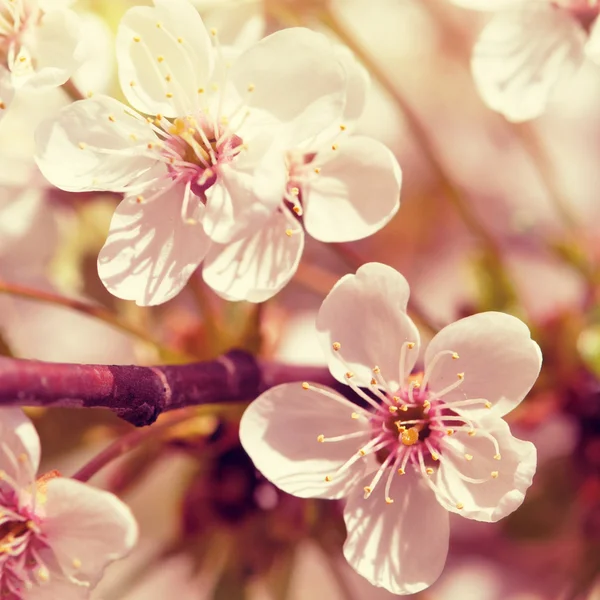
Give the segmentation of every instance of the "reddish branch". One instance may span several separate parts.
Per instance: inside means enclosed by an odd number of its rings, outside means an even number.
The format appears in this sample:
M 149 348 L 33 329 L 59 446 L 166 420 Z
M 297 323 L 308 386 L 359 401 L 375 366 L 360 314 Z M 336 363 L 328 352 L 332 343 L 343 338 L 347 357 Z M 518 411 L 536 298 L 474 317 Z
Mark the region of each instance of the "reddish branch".
M 280 383 L 307 380 L 336 387 L 335 382 L 326 368 L 289 366 L 271 362 L 260 362 L 250 354 L 234 350 L 213 361 L 178 365 L 148 367 L 64 364 L 4 358 L 0 357 L 0 406 L 28 406 L 88 408 L 104 408 L 110 410 L 123 419 L 137 426 L 150 425 L 163 412 L 190 406 L 251 400 L 263 391 Z

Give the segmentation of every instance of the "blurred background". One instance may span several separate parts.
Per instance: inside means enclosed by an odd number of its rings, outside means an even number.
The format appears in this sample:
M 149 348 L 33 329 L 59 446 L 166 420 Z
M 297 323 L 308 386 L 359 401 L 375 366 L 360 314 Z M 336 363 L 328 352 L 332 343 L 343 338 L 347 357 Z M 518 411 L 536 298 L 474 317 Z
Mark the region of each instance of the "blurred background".
M 180 363 L 211 358 L 239 346 L 266 358 L 298 364 L 325 364 L 313 331 L 315 314 L 334 281 L 363 262 L 384 261 L 404 274 L 411 285 L 415 318 L 425 338 L 454 319 L 484 310 L 504 310 L 525 320 L 542 349 L 545 366 L 533 392 L 508 418 L 515 436 L 535 442 L 539 453 L 539 470 L 522 508 L 496 525 L 453 519 L 449 559 L 443 576 L 429 589 L 415 596 L 422 600 L 567 600 L 600 598 L 600 90 L 600 67 L 587 63 L 555 94 L 543 118 L 515 125 L 488 109 L 477 95 L 469 67 L 471 50 L 489 14 L 461 9 L 444 0 L 194 0 L 209 27 L 218 27 L 221 42 L 246 45 L 275 30 L 300 24 L 323 32 L 349 46 L 370 72 L 373 90 L 358 130 L 387 144 L 397 156 L 404 175 L 401 209 L 390 225 L 369 239 L 351 244 L 326 245 L 309 240 L 298 274 L 283 292 L 262 305 L 223 302 L 195 275 L 180 296 L 160 307 L 143 308 L 110 296 L 97 277 L 95 262 L 119 197 L 106 194 L 70 194 L 49 187 L 33 162 L 35 126 L 71 100 L 63 89 L 19 95 L 0 125 L 0 353 L 13 356 L 63 362 L 127 364 Z M 240 447 L 237 431 L 244 405 L 191 409 L 190 419 L 176 427 L 161 429 L 91 480 L 129 502 L 141 526 L 141 542 L 132 556 L 109 569 L 93 600 L 247 600 L 305 600 L 317 597 L 335 600 L 384 600 L 392 595 L 369 585 L 346 565 L 340 550 L 346 533 L 337 502 L 302 500 L 281 493 L 260 476 Z M 131 435 L 133 428 L 103 411 L 29 410 L 41 435 L 45 467 L 70 475 L 119 436 Z M 84 16 L 89 59 L 73 80 L 82 92 L 104 92 L 120 98 L 112 41 L 121 15 L 136 2 L 125 0 L 80 0 L 73 7 Z M 80 308 L 96 306 L 94 318 Z

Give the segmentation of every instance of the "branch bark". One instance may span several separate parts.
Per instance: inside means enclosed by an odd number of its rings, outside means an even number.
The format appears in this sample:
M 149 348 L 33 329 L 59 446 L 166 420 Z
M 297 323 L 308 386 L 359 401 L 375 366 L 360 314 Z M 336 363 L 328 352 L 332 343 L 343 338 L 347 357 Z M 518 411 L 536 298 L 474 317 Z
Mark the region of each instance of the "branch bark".
M 307 380 L 340 389 L 345 387 L 336 382 L 325 367 L 304 367 L 257 360 L 253 355 L 234 349 L 215 360 L 181 365 L 156 366 L 152 367 L 66 364 L 5 358 L 0 357 L 0 406 L 68 407 L 73 408 L 102 408 L 111 410 L 119 417 L 138 427 L 152 424 L 161 413 L 185 407 L 219 403 L 249 401 L 267 389 L 282 383 Z

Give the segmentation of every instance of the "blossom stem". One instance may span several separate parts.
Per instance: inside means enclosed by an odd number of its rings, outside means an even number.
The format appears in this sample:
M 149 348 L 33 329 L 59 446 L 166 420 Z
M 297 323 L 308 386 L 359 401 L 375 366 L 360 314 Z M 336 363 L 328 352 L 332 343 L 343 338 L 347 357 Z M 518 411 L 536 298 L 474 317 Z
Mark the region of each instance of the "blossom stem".
M 337 383 L 325 367 L 312 367 L 296 366 L 258 360 L 250 354 L 235 349 L 214 360 L 180 365 L 165 365 L 149 367 L 49 363 L 0 357 L 0 406 L 23 406 L 109 409 L 119 417 L 137 426 L 151 425 L 161 413 L 192 406 L 250 401 L 264 391 L 281 383 L 308 380 L 342 390 L 347 387 Z
M 155 340 L 143 329 L 135 326 L 125 321 L 102 306 L 96 306 L 54 293 L 0 280 L 0 294 L 4 293 L 16 297 L 44 302 L 50 304 L 67 308 L 96 318 L 120 330 L 156 347 L 166 360 L 171 360 L 175 362 L 190 361 L 192 357 L 163 346 Z
M 160 436 L 169 429 L 181 423 L 194 418 L 197 416 L 197 412 L 181 411 L 167 415 L 161 422 L 144 429 L 136 429 L 124 435 L 115 441 L 93 458 L 74 474 L 71 478 L 86 482 L 102 469 L 114 460 L 134 449 L 146 441 Z

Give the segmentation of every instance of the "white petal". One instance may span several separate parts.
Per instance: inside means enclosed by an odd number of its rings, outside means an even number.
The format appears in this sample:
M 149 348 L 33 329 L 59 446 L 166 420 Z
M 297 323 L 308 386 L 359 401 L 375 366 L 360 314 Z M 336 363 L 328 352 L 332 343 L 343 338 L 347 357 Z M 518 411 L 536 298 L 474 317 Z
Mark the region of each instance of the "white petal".
M 184 222 L 181 213 L 184 190 L 182 184 L 166 190 L 152 200 L 139 203 L 132 197 L 124 199 L 116 210 L 112 220 L 107 240 L 99 255 L 98 262 L 99 275 L 107 289 L 117 297 L 134 301 L 141 306 L 161 304 L 177 295 L 204 257 L 210 244 L 199 222 L 192 224 Z M 199 217 L 203 208 L 200 204 L 197 208 Z M 148 190 L 148 194 L 157 193 L 157 190 Z
M 14 96 L 14 88 L 12 84 L 10 72 L 1 67 L 0 68 L 0 121 L 4 115 L 5 116 L 12 101 Z
M 117 52 L 120 84 L 127 99 L 136 109 L 149 114 L 161 113 L 165 117 L 185 116 L 198 107 L 198 89 L 206 87 L 214 67 L 214 59 L 212 43 L 200 16 L 190 3 L 185 0 L 155 0 L 155 7 L 134 7 L 125 14 L 119 26 L 117 37 Z M 169 74 L 172 81 L 166 81 Z
M 596 18 L 596 19 L 592 25 L 589 34 L 588 39 L 585 45 L 585 52 L 586 56 L 592 60 L 597 64 L 600 64 L 600 19 Z
M 146 121 L 136 119 L 127 107 L 114 99 L 104 96 L 96 96 L 91 99 L 76 102 L 62 109 L 57 118 L 43 122 L 36 131 L 37 155 L 36 161 L 44 176 L 54 185 L 64 190 L 78 192 L 95 190 L 124 191 L 138 179 L 149 176 L 154 170 L 162 171 L 162 165 L 153 159 L 143 156 L 148 142 L 157 141 Z
M 464 8 L 485 11 L 497 11 L 516 8 L 523 5 L 537 1 L 541 3 L 547 3 L 549 0 L 450 0 L 451 3 Z
M 79 18 L 72 10 L 53 10 L 43 15 L 41 20 L 35 31 L 35 41 L 30 50 L 31 55 L 34 62 L 34 73 L 23 82 L 29 87 L 55 87 L 64 84 L 81 63 L 80 42 L 80 25 Z
M 231 71 L 231 80 L 249 107 L 268 112 L 282 123 L 289 123 L 291 127 L 288 133 L 290 143 L 297 143 L 319 133 L 334 122 L 341 123 L 345 100 L 347 77 L 344 69 L 337 57 L 332 43 L 323 35 L 303 28 L 290 28 L 275 33 L 265 38 L 244 52 L 233 65 Z M 250 85 L 254 89 L 251 93 L 247 91 Z
M 24 488 L 30 485 L 35 478 L 39 465 L 41 451 L 39 437 L 32 423 L 20 408 L 1 408 L 0 413 L 0 469 L 4 471 Z
M 370 437 L 370 427 L 363 419 L 351 419 L 354 405 L 332 390 L 328 390 L 339 397 L 339 402 L 312 390 L 304 390 L 299 382 L 276 386 L 262 394 L 246 409 L 240 424 L 240 437 L 242 445 L 258 469 L 268 479 L 285 492 L 301 497 L 339 498 L 345 496 L 373 464 L 365 459 L 360 459 L 335 478 L 334 472 L 351 458 Z M 339 442 L 321 443 L 316 440 L 320 434 L 330 437 L 363 431 L 365 436 Z M 333 476 L 331 482 L 324 481 L 327 475 Z
M 405 278 L 391 267 L 378 263 L 369 263 L 360 267 L 354 275 L 347 275 L 340 279 L 323 302 L 317 318 L 317 329 L 328 360 L 329 368 L 336 379 L 345 383 L 345 373 L 349 370 L 355 373 L 355 379 L 359 385 L 365 386 L 372 377 L 372 367 L 379 366 L 382 374 L 393 388 L 398 381 L 399 361 L 404 342 L 415 342 L 415 348 L 407 351 L 406 374 L 412 370 L 418 356 L 419 335 L 418 331 L 406 312 L 409 295 L 409 287 Z M 336 352 L 331 348 L 334 341 L 341 344 L 340 352 Z M 346 362 L 347 366 L 340 361 L 340 355 Z
M 277 152 L 275 147 L 267 148 L 264 144 L 268 141 L 264 138 L 253 142 L 252 149 L 242 153 L 232 166 L 226 164 L 218 168 L 218 181 L 206 193 L 207 202 L 203 225 L 206 233 L 213 241 L 223 244 L 251 235 L 269 219 L 275 209 L 281 202 L 285 188 L 286 171 L 281 152 Z
M 93 587 L 101 577 L 104 569 L 110 562 L 126 556 L 132 549 L 137 541 L 138 531 L 136 522 L 129 508 L 114 495 L 75 480 L 59 477 L 50 480 L 46 487 L 45 517 L 41 526 L 43 533 L 56 556 L 65 574 L 83 582 L 89 582 Z
M 347 537 L 344 547 L 344 555 L 353 568 L 375 586 L 382 587 L 395 594 L 414 594 L 430 586 L 440 575 L 446 562 L 449 540 L 449 517 L 447 511 L 439 505 L 433 493 L 416 473 L 410 471 L 404 476 L 395 475 L 389 495 L 395 501 L 391 504 L 386 504 L 382 489 L 377 488 L 366 500 L 363 495 L 363 487 L 371 483 L 368 477 L 350 495 L 344 514 L 347 531 Z
M 480 94 L 489 107 L 501 113 L 510 121 L 523 121 L 534 118 L 542 114 L 557 85 L 567 80 L 580 65 L 583 58 L 584 31 L 566 11 L 557 8 L 548 3 L 541 3 L 536 5 L 497 14 L 483 30 L 475 47 L 472 62 L 473 75 Z
M 441 465 L 437 473 L 436 482 L 442 494 L 439 501 L 449 509 L 467 518 L 489 522 L 495 522 L 516 510 L 523 502 L 526 490 L 530 487 L 537 465 L 537 455 L 535 446 L 531 443 L 513 437 L 507 424 L 501 418 L 489 418 L 479 424 L 498 441 L 500 460 L 494 459 L 496 451 L 491 441 L 485 437 L 476 433 L 473 437 L 461 432 L 443 438 Z M 488 480 L 483 483 L 466 482 L 458 476 L 459 472 L 468 477 Z M 462 509 L 455 508 L 458 503 L 462 504 Z M 465 455 L 473 457 L 470 461 L 466 459 Z
M 429 377 L 429 388 L 434 391 L 440 391 L 457 380 L 457 373 L 464 373 L 464 380 L 458 388 L 443 396 L 443 400 L 450 403 L 467 399 L 484 399 L 492 403 L 496 416 L 504 415 L 520 403 L 536 381 L 542 364 L 541 352 L 537 343 L 531 339 L 529 330 L 523 322 L 510 315 L 497 312 L 485 312 L 464 318 L 444 328 L 433 338 L 426 351 L 424 361 L 426 374 L 438 352 L 450 351 L 458 353 L 460 359 L 454 360 L 448 355 L 437 361 Z M 460 411 L 474 416 L 487 414 L 487 410 L 481 403 L 461 407 Z
M 225 246 L 213 245 L 204 263 L 203 276 L 206 283 L 222 297 L 228 300 L 246 300 L 252 302 L 262 302 L 273 296 L 287 284 L 297 270 L 304 246 L 304 233 L 286 209 L 274 211 L 263 226 L 257 229 L 254 234 Z M 292 236 L 285 233 L 289 229 L 293 230 Z
M 316 156 L 314 162 L 320 169 L 319 175 L 312 173 L 312 177 L 302 190 L 305 207 L 304 223 L 307 231 L 312 237 L 324 242 L 346 242 L 364 238 L 374 233 L 386 225 L 398 210 L 401 181 L 401 171 L 396 159 L 388 148 L 376 140 L 361 136 L 351 136 L 340 141 L 337 150 L 330 150 Z
M 352 124 L 360 118 L 365 108 L 370 84 L 369 74 L 365 67 L 359 62 L 351 51 L 345 46 L 337 45 L 335 48 L 336 54 L 346 70 L 347 82 L 346 102 L 343 115 L 344 125 Z

